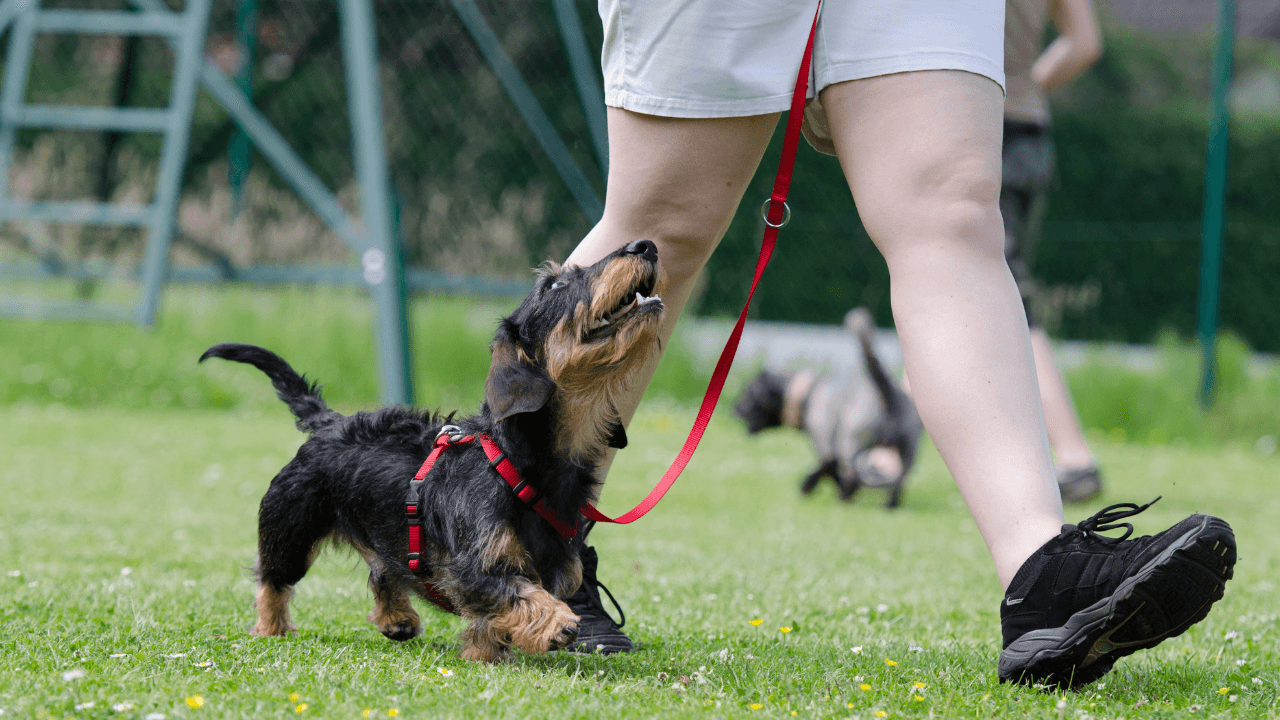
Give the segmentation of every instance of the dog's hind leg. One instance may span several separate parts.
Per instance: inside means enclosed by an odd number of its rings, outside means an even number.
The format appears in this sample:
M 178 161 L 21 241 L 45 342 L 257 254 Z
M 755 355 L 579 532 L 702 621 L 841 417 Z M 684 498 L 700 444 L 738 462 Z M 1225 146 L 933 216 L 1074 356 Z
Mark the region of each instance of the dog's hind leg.
M 891 486 L 889 495 L 886 504 L 886 508 L 891 509 L 895 509 L 899 507 L 901 503 L 901 499 L 905 482 L 905 476 L 900 476 L 898 480 Z
M 421 635 L 423 630 L 419 615 L 412 606 L 411 595 L 401 582 L 389 576 L 381 562 L 375 554 L 361 552 L 370 567 L 369 584 L 375 600 L 375 605 L 367 617 L 388 640 L 406 641 Z
M 847 502 L 851 501 L 861 486 L 863 484 L 855 471 L 846 477 L 836 476 L 836 482 L 839 489 L 839 496 L 840 500 Z
M 822 463 L 811 473 L 805 478 L 800 487 L 801 494 L 811 494 L 823 477 L 837 478 L 837 461 L 833 458 Z
M 319 479 L 298 470 L 296 458 L 279 473 L 262 499 L 259 516 L 258 558 L 254 568 L 259 582 L 256 596 L 257 620 L 250 634 L 260 637 L 284 636 L 295 629 L 289 618 L 288 605 L 294 586 L 306 573 L 318 552 L 321 541 L 333 531 L 333 508 L 320 487 Z

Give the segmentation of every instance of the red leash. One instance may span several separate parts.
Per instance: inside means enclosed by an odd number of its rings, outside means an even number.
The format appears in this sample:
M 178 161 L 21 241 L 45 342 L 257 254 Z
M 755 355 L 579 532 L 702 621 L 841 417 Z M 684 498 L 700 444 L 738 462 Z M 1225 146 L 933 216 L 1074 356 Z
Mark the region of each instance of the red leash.
M 653 490 L 633 509 L 616 518 L 610 518 L 589 505 L 583 507 L 582 513 L 592 521 L 622 524 L 634 522 L 654 507 L 681 474 L 692 457 L 713 414 L 738 346 L 753 294 L 773 252 L 778 232 L 790 219 L 790 209 L 786 204 L 803 118 L 818 11 L 816 13 L 799 71 L 789 115 L 780 162 L 773 191 L 762 210 L 767 227 L 765 232 L 750 291 L 739 318 L 718 361 L 694 424 L 684 445 L 674 461 Z

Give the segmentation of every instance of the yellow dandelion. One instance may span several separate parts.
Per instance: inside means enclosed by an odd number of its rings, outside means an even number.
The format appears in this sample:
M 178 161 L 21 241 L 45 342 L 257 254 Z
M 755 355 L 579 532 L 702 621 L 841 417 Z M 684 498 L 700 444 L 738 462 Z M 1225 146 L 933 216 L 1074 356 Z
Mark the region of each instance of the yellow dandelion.
M 363 710 L 361 714 L 363 718 L 369 718 L 372 714 L 372 709 L 367 708 Z
M 400 714 L 398 709 L 392 708 L 387 711 L 388 717 L 395 717 Z
M 759 710 L 763 708 L 763 705 L 759 703 L 754 703 L 749 705 L 750 710 Z
M 913 697 L 915 701 L 920 702 L 918 701 L 923 701 L 924 699 L 922 696 L 918 695 L 914 695 Z
M 861 690 L 866 691 L 872 690 L 871 689 L 871 685 L 869 684 L 864 683 L 859 686 Z
M 1227 687 L 1223 687 L 1218 689 L 1217 693 L 1221 695 L 1225 695 L 1231 690 Z
M 846 706 L 848 709 L 852 709 L 854 706 L 852 702 L 848 702 L 846 705 Z
M 887 712 L 883 711 L 877 711 L 873 714 L 877 717 L 885 717 L 887 716 Z
M 295 708 L 295 713 L 303 713 L 308 709 L 308 705 L 305 703 L 299 703 Z
M 794 710 L 793 710 L 789 713 L 793 716 L 797 716 L 798 714 L 798 712 Z
M 792 628 L 789 626 L 784 626 L 779 628 L 779 631 L 784 634 L 788 634 L 791 632 Z
M 753 626 L 758 627 L 763 623 L 762 619 L 758 619 L 749 620 L 749 624 Z
M 289 695 L 289 700 L 293 702 L 298 702 L 300 699 L 300 695 L 296 692 Z
M 913 683 L 914 687 L 918 689 L 924 689 L 926 688 L 926 684 L 922 682 L 917 682 Z
M 889 666 L 895 666 L 899 663 L 896 661 L 886 658 L 885 660 L 885 664 Z
M 991 696 L 991 694 L 989 693 L 985 693 L 981 700 L 984 701 L 988 700 Z
M 202 707 L 205 702 L 203 696 L 196 694 L 198 695 L 189 696 L 184 699 L 186 703 L 189 707 L 194 709 Z

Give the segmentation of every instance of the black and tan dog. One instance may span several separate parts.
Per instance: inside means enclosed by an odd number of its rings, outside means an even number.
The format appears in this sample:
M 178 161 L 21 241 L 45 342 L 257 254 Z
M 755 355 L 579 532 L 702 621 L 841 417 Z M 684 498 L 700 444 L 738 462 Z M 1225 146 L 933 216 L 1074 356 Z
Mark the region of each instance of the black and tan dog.
M 431 589 L 410 571 L 406 498 L 410 483 L 448 421 L 469 435 L 488 435 L 561 521 L 573 528 L 584 504 L 595 500 L 598 488 L 594 472 L 607 447 L 626 444 L 614 399 L 659 345 L 659 326 L 665 309 L 658 294 L 664 283 L 653 242 L 638 240 L 589 267 L 546 265 L 522 304 L 499 324 L 480 413 L 459 420 L 396 406 L 346 417 L 328 408 L 317 390 L 278 356 L 252 345 L 224 344 L 212 347 L 200 358 L 217 357 L 251 364 L 266 373 L 309 437 L 271 483 L 260 505 L 255 636 L 283 636 L 293 629 L 286 605 L 326 539 L 351 545 L 368 563 L 375 606 L 368 617 L 388 639 L 409 640 L 423 632 L 410 598 L 436 593 L 472 624 L 462 633 L 463 658 L 494 663 L 508 658 L 510 645 L 535 654 L 563 647 L 576 638 L 578 619 L 560 599 L 579 588 L 582 566 L 575 547 L 512 491 L 477 442 L 444 450 L 423 483 L 420 500 L 424 558 Z
M 905 480 L 913 465 L 923 427 L 912 400 L 886 372 L 872 346 L 873 321 L 868 311 L 857 307 L 846 315 L 845 324 L 860 348 L 865 369 L 848 378 L 823 377 L 809 370 L 791 375 L 762 371 L 748 386 L 734 409 L 752 434 L 768 428 L 788 426 L 807 432 L 820 459 L 818 467 L 802 481 L 801 492 L 809 494 L 824 477 L 834 478 L 841 498 L 848 501 L 863 486 L 889 486 L 888 508 L 900 505 Z M 877 452 L 897 467 L 890 473 L 878 467 L 873 459 Z

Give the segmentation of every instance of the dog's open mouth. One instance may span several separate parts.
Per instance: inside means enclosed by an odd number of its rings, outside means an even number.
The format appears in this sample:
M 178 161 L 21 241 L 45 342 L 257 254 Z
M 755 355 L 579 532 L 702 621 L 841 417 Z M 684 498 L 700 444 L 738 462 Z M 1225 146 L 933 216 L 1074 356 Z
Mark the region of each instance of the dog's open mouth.
M 651 276 L 640 281 L 639 285 L 624 295 L 615 307 L 610 310 L 592 324 L 590 331 L 595 332 L 609 327 L 619 322 L 629 315 L 639 310 L 660 309 L 662 305 L 662 299 L 654 294 L 655 277 Z

